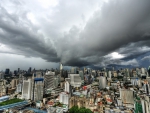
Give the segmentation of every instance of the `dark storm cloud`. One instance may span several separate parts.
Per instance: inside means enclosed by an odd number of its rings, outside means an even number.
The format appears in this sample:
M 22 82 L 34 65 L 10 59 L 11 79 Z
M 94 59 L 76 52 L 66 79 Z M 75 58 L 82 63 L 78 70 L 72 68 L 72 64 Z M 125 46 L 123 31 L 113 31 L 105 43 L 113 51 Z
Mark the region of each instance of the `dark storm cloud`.
M 114 0 L 116 1 L 111 1 L 111 2 L 103 6 L 101 10 L 96 12 L 92 19 L 88 22 L 83 32 L 83 36 L 84 40 L 88 40 L 87 43 L 86 42 L 88 48 L 92 50 L 97 50 L 98 52 L 103 51 L 104 51 L 108 52 L 113 51 L 118 48 L 131 42 L 139 41 L 141 40 L 145 40 L 148 38 L 142 37 L 146 32 L 144 31 L 142 31 L 141 27 L 145 21 L 149 16 L 150 12 L 149 11 L 150 7 L 149 6 L 150 2 L 148 1 L 134 1 L 136 0 L 129 1 L 131 0 L 124 1 Z M 132 7 L 133 5 L 131 4 L 135 4 L 134 7 Z M 149 26 L 147 29 L 148 32 L 149 28 Z M 146 23 L 149 24 L 149 21 Z
M 50 42 L 48 46 L 44 41 L 44 39 L 43 35 L 39 34 L 37 30 L 39 29 L 37 28 L 35 28 L 26 17 L 25 15 L 12 15 L 10 14 L 1 6 L 0 9 L 0 26 L 1 30 L 0 35 L 0 39 L 1 43 L 8 45 L 12 48 L 18 51 L 19 52 L 15 54 L 22 54 L 29 57 L 29 56 L 34 57 L 40 57 L 44 58 L 48 56 L 49 54 L 49 59 L 46 60 L 48 60 L 52 59 L 54 62 L 56 61 L 54 57 L 57 57 L 54 48 L 53 48 L 51 43 Z M 25 21 L 26 19 L 26 24 L 31 28 L 26 27 L 26 25 L 20 25 L 23 23 L 21 23 L 22 21 L 20 19 L 19 21 L 19 16 L 20 16 L 24 19 L 23 21 Z M 57 62 L 59 61 L 58 59 Z
M 110 64 L 114 64 L 127 65 L 129 64 L 138 65 L 135 57 L 150 51 L 149 47 L 150 45 L 150 0 L 108 0 L 107 4 L 106 2 L 90 1 L 74 1 L 72 2 L 67 0 L 63 1 L 60 0 L 58 4 L 53 9 L 52 13 L 45 13 L 51 11 L 44 9 L 43 11 L 39 9 L 33 10 L 31 6 L 28 10 L 21 9 L 21 13 L 9 13 L 7 9 L 0 4 L 0 42 L 10 47 L 17 51 L 16 54 L 20 54 L 24 55 L 28 57 L 40 57 L 50 62 L 61 62 L 65 65 L 74 66 L 106 66 Z M 113 59 L 110 57 L 105 57 L 115 51 L 123 55 L 126 58 L 120 59 Z M 37 27 L 28 17 L 27 19 L 28 12 L 35 14 L 36 20 L 38 24 Z M 11 2 L 14 4 L 24 7 L 24 4 L 16 2 Z M 98 7 L 92 11 L 91 11 L 94 7 Z M 86 16 L 90 13 L 90 16 Z
M 79 67 L 91 65 L 89 62 L 84 60 L 78 59 L 74 58 L 76 59 L 71 59 L 71 61 L 68 61 L 64 64 L 67 66 L 78 66 Z
M 131 43 L 121 48 L 118 49 L 120 50 L 116 50 L 121 54 L 124 54 L 125 56 L 125 57 L 121 59 L 123 60 L 128 60 L 136 58 L 140 56 L 142 56 L 147 53 L 150 52 L 150 49 L 148 45 L 149 45 L 149 41 L 138 41 L 140 42 L 132 43 Z M 143 44 L 144 43 L 146 44 Z
M 101 10 L 96 11 L 93 15 L 89 20 L 83 30 L 76 34 L 72 34 L 68 39 L 67 37 L 64 38 L 64 40 L 69 40 L 70 37 L 71 39 L 72 38 L 70 42 L 67 43 L 73 43 L 74 45 L 69 46 L 70 48 L 66 51 L 72 56 L 76 56 L 79 58 L 91 56 L 95 56 L 93 58 L 96 56 L 102 57 L 116 50 L 116 51 L 121 47 L 126 45 L 130 43 L 137 43 L 141 41 L 149 42 L 150 38 L 149 39 L 150 27 L 150 18 L 149 20 L 150 14 L 150 9 L 149 4 L 150 6 L 150 1 L 145 0 L 143 1 L 132 0 L 121 1 L 117 0 L 113 0 L 108 3 L 103 5 L 101 9 Z M 145 50 L 140 49 L 140 52 L 138 51 L 133 51 L 132 48 L 128 49 L 129 48 L 123 48 L 125 49 L 120 52 L 126 54 L 124 55 L 129 57 L 135 54 L 135 53 L 139 53 L 137 55 L 140 53 L 146 52 Z M 135 47 L 133 47 L 134 49 L 142 46 L 149 45 L 149 43 L 147 43 L 142 45 L 138 45 Z M 100 62 L 99 59 L 95 59 L 95 61 L 90 62 L 91 64 L 96 62 Z M 76 35 L 79 39 L 77 40 L 73 40 Z M 78 28 L 73 30 L 78 31 Z M 69 56 L 67 56 L 63 55 L 66 57 L 65 58 Z M 66 47 L 68 46 L 62 45 Z M 70 55 L 69 57 L 71 60 Z M 89 61 L 88 58 L 87 61 Z M 134 3 L 134 8 L 133 6 Z M 75 49 L 76 51 L 73 50 Z

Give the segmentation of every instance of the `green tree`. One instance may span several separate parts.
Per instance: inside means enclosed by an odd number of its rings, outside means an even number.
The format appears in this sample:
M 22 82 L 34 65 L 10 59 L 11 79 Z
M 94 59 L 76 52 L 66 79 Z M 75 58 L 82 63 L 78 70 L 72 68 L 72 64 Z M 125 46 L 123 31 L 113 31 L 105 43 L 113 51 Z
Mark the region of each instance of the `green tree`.
M 91 113 L 93 112 L 89 109 L 86 109 L 86 112 L 84 113 Z
M 79 111 L 78 106 L 73 106 L 69 111 L 69 113 L 78 113 L 78 109 Z
M 91 113 L 93 112 L 89 109 L 87 109 L 84 107 L 78 108 L 78 106 L 73 106 L 69 111 L 69 113 Z
M 86 112 L 86 108 L 80 108 L 78 111 L 78 113 L 85 113 Z

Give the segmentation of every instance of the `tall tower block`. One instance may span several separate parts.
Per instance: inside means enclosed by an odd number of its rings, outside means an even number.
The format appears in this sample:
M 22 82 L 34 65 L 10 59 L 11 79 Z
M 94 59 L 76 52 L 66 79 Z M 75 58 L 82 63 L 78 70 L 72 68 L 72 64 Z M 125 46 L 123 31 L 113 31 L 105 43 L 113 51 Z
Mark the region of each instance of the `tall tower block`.
M 60 61 L 60 75 L 62 78 L 62 75 L 63 65 Z

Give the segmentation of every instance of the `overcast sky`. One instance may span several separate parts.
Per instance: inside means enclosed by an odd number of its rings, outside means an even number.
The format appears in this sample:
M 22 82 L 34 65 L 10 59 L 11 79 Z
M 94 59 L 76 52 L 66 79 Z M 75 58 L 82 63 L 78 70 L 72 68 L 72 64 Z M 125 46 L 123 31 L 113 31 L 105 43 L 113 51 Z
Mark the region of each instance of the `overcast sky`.
M 110 64 L 123 65 L 141 66 L 145 63 L 150 63 L 150 58 L 149 54 L 150 48 L 150 0 L 1 0 L 0 3 L 0 70 L 3 70 L 7 68 L 13 69 L 17 69 L 19 67 L 22 69 L 27 69 L 31 67 L 38 69 L 53 68 L 59 67 L 59 62 L 61 62 L 67 66 L 78 66 L 105 67 Z

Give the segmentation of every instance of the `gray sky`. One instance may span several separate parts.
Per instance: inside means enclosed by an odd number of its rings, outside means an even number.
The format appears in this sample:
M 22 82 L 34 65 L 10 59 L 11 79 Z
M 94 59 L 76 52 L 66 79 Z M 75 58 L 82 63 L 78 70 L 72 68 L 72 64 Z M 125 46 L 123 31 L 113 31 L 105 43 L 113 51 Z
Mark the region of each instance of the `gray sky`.
M 17 69 L 19 67 L 23 69 L 28 69 L 28 67 L 34 67 L 38 69 L 43 68 L 41 69 L 56 67 L 58 68 L 58 63 L 61 62 L 65 65 L 70 66 L 106 66 L 110 64 L 140 66 L 146 59 L 149 63 L 150 59 L 149 55 L 150 47 L 150 0 L 1 0 L 0 5 L 0 70 L 7 68 L 13 69 Z M 141 55 L 145 55 L 141 57 Z

